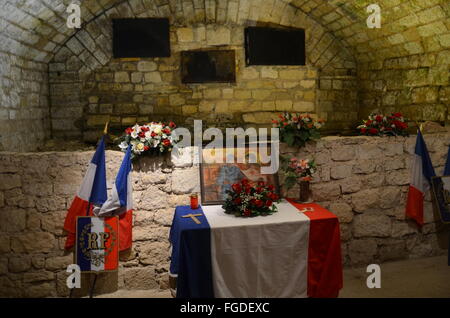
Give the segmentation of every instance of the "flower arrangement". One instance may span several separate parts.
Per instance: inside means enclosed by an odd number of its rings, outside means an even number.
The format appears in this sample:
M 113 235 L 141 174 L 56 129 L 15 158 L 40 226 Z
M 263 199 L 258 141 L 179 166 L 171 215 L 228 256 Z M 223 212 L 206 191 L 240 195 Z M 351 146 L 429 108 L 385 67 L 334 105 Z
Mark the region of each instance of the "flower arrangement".
M 397 112 L 392 114 L 388 116 L 381 114 L 371 113 L 368 119 L 363 121 L 363 124 L 356 127 L 361 135 L 378 136 L 386 135 L 397 136 L 406 136 L 408 135 L 407 131 L 408 125 L 405 121 L 405 119 L 401 113 Z
M 121 150 L 125 152 L 130 144 L 132 148 L 132 158 L 139 155 L 148 153 L 153 150 L 157 150 L 160 154 L 172 150 L 174 142 L 171 135 L 176 126 L 175 123 L 171 122 L 167 124 L 160 122 L 152 122 L 147 124 L 141 125 L 136 124 L 132 127 L 128 127 L 125 131 L 125 135 L 119 138 L 119 146 Z
M 303 147 L 308 140 L 316 139 L 320 138 L 319 130 L 324 124 L 324 120 L 320 119 L 315 121 L 309 114 L 303 114 L 293 113 L 295 114 L 287 113 L 278 115 L 279 119 L 272 120 L 273 127 L 280 129 L 280 138 L 282 142 L 286 142 L 290 146 L 294 146 Z
M 282 169 L 285 173 L 285 177 L 284 186 L 288 189 L 292 188 L 296 183 L 301 183 L 303 180 L 308 182 L 312 180 L 312 176 L 316 171 L 316 164 L 314 160 L 306 159 L 298 159 L 294 157 L 292 158 L 281 157 Z
M 235 214 L 235 216 L 242 216 L 247 217 L 263 215 L 268 215 L 277 212 L 277 207 L 273 204 L 280 201 L 279 196 L 274 191 L 275 189 L 273 185 L 268 185 L 263 181 L 259 181 L 256 185 L 252 185 L 246 178 L 232 185 L 232 190 L 227 190 L 228 197 L 222 207 L 227 214 Z

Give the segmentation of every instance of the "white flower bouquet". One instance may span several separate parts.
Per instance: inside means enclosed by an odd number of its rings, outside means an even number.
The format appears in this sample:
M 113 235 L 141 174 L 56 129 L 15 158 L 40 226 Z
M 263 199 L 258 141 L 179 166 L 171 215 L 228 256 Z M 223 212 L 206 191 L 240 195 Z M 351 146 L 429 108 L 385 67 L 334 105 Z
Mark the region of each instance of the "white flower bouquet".
M 124 153 L 131 143 L 131 148 L 132 158 L 144 154 L 157 152 L 162 153 L 171 151 L 174 145 L 174 141 L 172 137 L 172 132 L 176 127 L 175 123 L 171 122 L 167 124 L 160 122 L 153 122 L 142 125 L 137 124 L 132 127 L 129 127 L 125 130 L 125 134 L 119 138 L 119 147 Z

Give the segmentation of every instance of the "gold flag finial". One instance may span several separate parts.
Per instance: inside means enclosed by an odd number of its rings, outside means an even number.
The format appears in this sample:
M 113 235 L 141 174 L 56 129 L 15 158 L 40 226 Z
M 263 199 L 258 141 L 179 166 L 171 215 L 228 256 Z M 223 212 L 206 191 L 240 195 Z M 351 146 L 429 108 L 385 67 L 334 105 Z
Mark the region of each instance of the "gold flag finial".
M 104 130 L 105 131 L 103 131 L 105 135 L 109 132 L 108 131 L 109 120 L 108 120 L 105 125 Z
M 422 125 L 423 124 L 421 124 L 417 121 L 415 121 L 415 122 L 417 126 L 420 131 L 421 133 L 422 131 L 422 127 L 423 129 Z

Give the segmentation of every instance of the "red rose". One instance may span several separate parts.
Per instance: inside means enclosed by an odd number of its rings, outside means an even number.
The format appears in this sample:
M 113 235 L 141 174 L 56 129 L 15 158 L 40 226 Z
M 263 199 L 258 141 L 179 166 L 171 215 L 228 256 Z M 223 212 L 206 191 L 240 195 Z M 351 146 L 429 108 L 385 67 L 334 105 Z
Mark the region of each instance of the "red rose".
M 241 180 L 242 185 L 248 185 L 249 184 L 249 180 L 244 178 L 244 179 Z
M 267 200 L 265 203 L 266 207 L 268 207 L 272 206 L 273 202 L 271 200 Z
M 368 131 L 367 130 L 366 128 L 361 128 L 361 133 L 364 134 Z
M 171 144 L 170 140 L 166 139 L 162 141 L 163 145 L 167 147 L 171 145 Z
M 133 130 L 130 126 L 129 128 L 126 128 L 125 133 L 129 135 L 133 132 Z
M 241 188 L 240 184 L 236 183 L 237 184 L 233 184 L 232 187 L 233 191 L 237 193 L 240 193 L 242 189 Z
M 370 120 L 366 121 L 365 125 L 368 126 L 369 126 L 373 123 L 371 122 L 373 121 Z
M 172 131 L 168 128 L 164 128 L 162 131 L 164 134 L 169 135 L 171 132 Z
M 264 204 L 262 200 L 256 199 L 258 200 L 255 200 L 254 204 L 258 207 L 262 207 Z
M 245 209 L 244 212 L 244 216 L 248 216 L 246 217 L 251 216 L 251 210 L 249 209 Z
M 155 137 L 157 134 L 154 132 L 152 132 L 151 135 L 151 137 Z
M 278 199 L 278 195 L 272 192 L 268 194 L 268 197 L 273 201 L 277 201 Z
M 251 186 L 247 184 L 246 186 L 245 184 L 245 192 L 246 194 L 250 194 L 252 187 Z
M 278 121 L 276 120 L 272 120 L 273 125 L 274 124 L 278 124 Z
M 177 127 L 176 126 L 174 122 L 170 122 L 169 125 L 169 127 L 173 128 Z
M 283 125 L 286 126 L 288 125 L 288 122 L 283 122 Z
M 265 186 L 265 182 L 263 181 L 258 181 L 257 185 L 258 183 L 258 186 Z
M 239 197 L 235 199 L 234 198 L 233 202 L 238 205 L 240 205 L 242 203 L 242 199 Z
M 374 135 L 378 134 L 378 129 L 374 128 L 370 128 L 369 130 L 369 134 Z
M 392 114 L 394 117 L 401 118 L 402 116 L 403 115 L 399 112 Z
M 263 190 L 263 188 L 261 187 L 257 187 L 256 190 L 257 193 L 261 193 Z
M 150 148 L 149 146 L 144 146 L 144 151 L 148 151 Z
M 382 122 L 383 118 L 383 116 L 379 115 L 377 115 L 375 119 L 376 119 L 377 122 Z
M 269 191 L 273 191 L 275 187 L 272 185 L 270 185 L 267 187 Z
M 139 137 L 144 138 L 145 137 L 145 133 L 141 131 L 138 135 Z

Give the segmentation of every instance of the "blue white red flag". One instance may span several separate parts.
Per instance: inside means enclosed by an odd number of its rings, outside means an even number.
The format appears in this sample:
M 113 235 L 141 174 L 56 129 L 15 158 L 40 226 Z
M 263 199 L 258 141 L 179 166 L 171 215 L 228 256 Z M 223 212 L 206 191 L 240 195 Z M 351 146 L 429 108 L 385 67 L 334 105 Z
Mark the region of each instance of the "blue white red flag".
M 419 225 L 423 225 L 424 221 L 423 219 L 424 195 L 430 188 L 431 178 L 436 175 L 423 137 L 419 129 L 416 141 L 415 149 L 412 160 L 411 169 L 411 178 L 407 201 L 406 208 L 406 215 L 416 221 Z
M 77 216 L 88 216 L 92 214 L 93 205 L 100 206 L 106 201 L 107 197 L 106 172 L 105 165 L 105 151 L 104 136 L 103 136 L 89 165 L 85 176 L 77 194 L 73 200 L 66 216 L 64 224 L 64 230 L 66 230 L 68 234 L 66 239 L 65 248 L 69 249 L 73 247 L 75 243 L 76 222 Z
M 76 258 L 76 263 L 79 265 L 82 272 L 91 271 L 100 271 L 117 270 L 118 266 L 118 221 L 117 217 L 98 218 L 99 217 L 82 217 L 77 217 L 77 233 Z
M 107 200 L 100 209 L 97 209 L 93 212 L 98 216 L 102 217 L 115 215 L 119 215 L 119 250 L 122 251 L 131 247 L 132 241 L 132 213 L 133 207 L 132 186 L 131 171 L 132 167 L 131 162 L 131 146 L 129 146 L 121 165 L 111 192 L 111 194 Z

